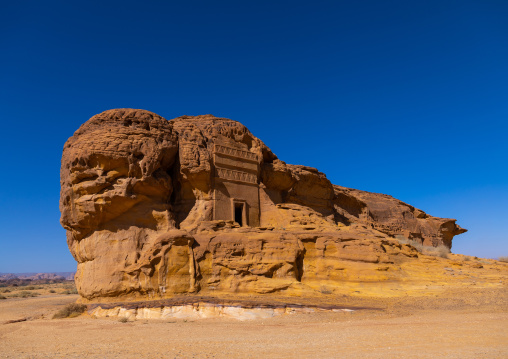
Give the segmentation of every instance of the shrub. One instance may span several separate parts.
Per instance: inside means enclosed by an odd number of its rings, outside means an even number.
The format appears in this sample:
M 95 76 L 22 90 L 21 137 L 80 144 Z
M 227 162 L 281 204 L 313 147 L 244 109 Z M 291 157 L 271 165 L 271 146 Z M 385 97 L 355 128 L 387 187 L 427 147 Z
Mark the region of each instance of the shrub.
M 17 295 L 20 297 L 24 298 L 31 297 L 35 297 L 41 294 L 38 293 L 29 291 L 22 291 Z
M 82 314 L 87 308 L 87 306 L 85 305 L 80 304 L 72 303 L 59 310 L 58 312 L 53 315 L 53 319 L 67 318 L 71 318 L 76 317 Z
M 77 290 L 75 289 L 69 289 L 71 290 L 66 290 L 61 293 L 64 294 L 69 295 L 72 294 L 78 294 Z
M 443 258 L 448 258 L 450 251 L 446 246 L 440 245 L 436 247 L 428 246 L 424 246 L 420 240 L 408 239 L 401 235 L 397 235 L 394 237 L 398 240 L 399 244 L 406 244 L 411 246 L 415 248 L 419 252 L 425 254 L 425 255 L 436 256 Z
M 508 256 L 500 256 L 502 257 L 499 257 L 498 261 L 499 259 L 499 261 L 508 263 Z
M 33 290 L 44 289 L 42 288 L 44 287 L 31 285 L 24 288 L 27 290 Z
M 57 292 L 53 289 L 51 289 L 50 288 L 49 293 L 55 293 Z
M 328 287 L 324 286 L 321 286 L 320 288 L 320 292 L 323 294 L 332 294 L 332 289 L 331 291 Z
M 436 247 L 426 247 L 425 250 L 426 254 L 443 258 L 448 258 L 449 253 L 450 255 L 450 251 L 446 246 L 442 245 L 440 245 Z
M 399 244 L 405 244 L 409 245 L 413 247 L 419 252 L 421 253 L 423 249 L 423 247 L 422 242 L 417 240 L 409 239 L 401 235 L 397 235 L 394 237 L 398 240 Z
M 5 296 L 1 295 L 0 296 L 0 300 L 5 299 L 7 299 Z
M 19 297 L 24 298 L 31 297 L 35 297 L 41 294 L 37 293 L 36 293 L 28 291 L 20 291 L 22 292 L 15 293 L 9 296 L 12 297 Z
M 121 317 L 119 320 L 119 322 L 123 323 L 127 323 L 128 322 L 128 318 L 126 317 Z
M 448 255 L 451 253 L 448 248 L 447 248 L 443 246 L 443 248 L 439 248 L 438 251 L 437 255 L 442 258 L 448 258 Z

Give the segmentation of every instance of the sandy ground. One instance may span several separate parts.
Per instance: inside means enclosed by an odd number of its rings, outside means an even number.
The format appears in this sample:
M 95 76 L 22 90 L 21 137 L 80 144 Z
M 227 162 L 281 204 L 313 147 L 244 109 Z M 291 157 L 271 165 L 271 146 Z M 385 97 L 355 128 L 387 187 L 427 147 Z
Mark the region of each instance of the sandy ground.
M 253 321 L 239 321 L 232 319 L 172 320 L 140 320 L 123 324 L 116 318 L 94 319 L 87 315 L 70 319 L 50 319 L 53 313 L 65 305 L 76 300 L 78 296 L 42 296 L 34 298 L 0 300 L 0 358 L 373 358 L 508 358 L 508 313 L 506 289 L 484 289 L 475 291 L 446 293 L 436 297 L 410 297 L 394 299 L 348 298 L 348 304 L 371 305 L 382 309 L 335 313 L 328 312 L 288 315 Z M 11 323 L 5 322 L 27 317 L 27 321 Z

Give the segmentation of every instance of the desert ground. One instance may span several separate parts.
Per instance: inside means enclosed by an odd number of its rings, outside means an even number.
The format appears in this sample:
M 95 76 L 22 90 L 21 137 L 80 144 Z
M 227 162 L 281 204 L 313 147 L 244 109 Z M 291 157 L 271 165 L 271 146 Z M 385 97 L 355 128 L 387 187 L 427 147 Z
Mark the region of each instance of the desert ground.
M 79 295 L 60 285 L 51 294 L 46 286 L 30 291 L 41 293 L 35 297 L 15 297 L 16 291 L 6 293 L 12 296 L 0 301 L 0 358 L 386 358 L 508 358 L 508 293 L 505 286 L 477 288 L 445 288 L 431 296 L 409 295 L 392 298 L 351 296 L 344 296 L 335 300 L 351 308 L 359 307 L 370 308 L 346 312 L 322 312 L 286 315 L 271 318 L 242 321 L 222 318 L 190 320 L 185 319 L 120 321 L 118 317 L 95 319 L 86 313 L 74 318 L 52 319 L 53 315 L 64 306 L 77 300 Z M 26 289 L 16 288 L 19 293 Z

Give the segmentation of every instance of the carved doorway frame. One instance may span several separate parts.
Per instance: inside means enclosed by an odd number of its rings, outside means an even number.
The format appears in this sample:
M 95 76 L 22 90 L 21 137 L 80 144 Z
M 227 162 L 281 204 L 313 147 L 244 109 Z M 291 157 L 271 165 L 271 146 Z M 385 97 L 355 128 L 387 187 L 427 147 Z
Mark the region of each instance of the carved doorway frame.
M 247 206 L 248 206 L 247 202 L 246 200 L 231 198 L 231 210 L 232 218 L 233 222 L 236 222 L 235 213 L 236 208 L 240 205 L 242 206 L 242 221 L 241 226 L 243 227 L 248 226 Z

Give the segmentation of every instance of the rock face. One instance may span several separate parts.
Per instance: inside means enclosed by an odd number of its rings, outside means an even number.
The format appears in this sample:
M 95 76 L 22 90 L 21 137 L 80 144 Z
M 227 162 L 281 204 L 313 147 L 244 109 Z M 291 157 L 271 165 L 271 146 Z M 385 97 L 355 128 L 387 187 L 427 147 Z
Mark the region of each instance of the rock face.
M 431 216 L 416 208 L 387 195 L 367 192 L 338 186 L 334 186 L 335 195 L 334 200 L 335 210 L 340 220 L 347 224 L 356 222 L 366 224 L 379 231 L 391 236 L 402 236 L 425 245 L 436 247 L 443 245 L 451 249 L 453 237 L 467 231 L 458 226 L 455 219 L 446 219 Z
M 184 293 L 277 293 L 281 295 L 311 295 L 316 292 L 326 292 L 352 281 L 384 281 L 400 279 L 400 264 L 416 259 L 419 254 L 412 246 L 399 243 L 395 237 L 417 241 L 425 246 L 451 248 L 452 236 L 465 232 L 453 220 L 434 217 L 391 197 L 332 185 L 324 174 L 311 167 L 290 165 L 278 159 L 266 145 L 238 122 L 209 115 L 177 118 L 170 121 L 148 111 L 128 109 L 108 110 L 93 117 L 80 127 L 64 146 L 61 171 L 61 223 L 67 231 L 67 243 L 78 264 L 76 283 L 83 301 L 93 302 L 118 300 L 161 299 Z

